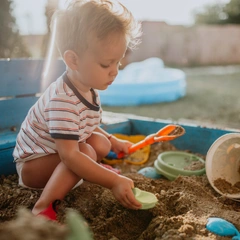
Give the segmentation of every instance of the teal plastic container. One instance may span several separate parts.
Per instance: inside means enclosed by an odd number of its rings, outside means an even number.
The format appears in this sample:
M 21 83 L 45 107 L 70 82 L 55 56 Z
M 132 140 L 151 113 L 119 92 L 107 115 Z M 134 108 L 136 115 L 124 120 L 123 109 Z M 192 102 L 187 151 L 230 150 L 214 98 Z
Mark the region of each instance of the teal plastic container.
M 180 151 L 168 151 L 160 154 L 154 163 L 154 166 L 157 172 L 158 173 L 164 176 L 168 179 L 171 180 L 175 180 L 179 175 L 188 176 L 197 175 L 197 176 L 205 174 L 205 162 L 203 159 L 196 155 Z

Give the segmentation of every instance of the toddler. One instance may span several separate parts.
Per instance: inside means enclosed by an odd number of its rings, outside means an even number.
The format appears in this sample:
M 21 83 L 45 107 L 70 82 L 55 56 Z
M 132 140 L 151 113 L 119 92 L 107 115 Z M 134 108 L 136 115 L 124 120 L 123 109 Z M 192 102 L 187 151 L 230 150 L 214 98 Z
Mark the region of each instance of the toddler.
M 20 185 L 31 188 L 43 188 L 42 194 L 31 211 L 35 215 L 43 215 L 51 219 L 56 219 L 56 215 L 53 211 L 56 200 L 61 200 L 73 188 L 81 183 L 82 179 L 102 186 L 111 190 L 115 198 L 126 208 L 137 209 L 141 208 L 141 204 L 135 199 L 132 190 L 134 184 L 132 180 L 104 167 L 99 163 L 111 150 L 117 153 L 121 151 L 127 153 L 131 143 L 116 138 L 100 128 L 101 116 L 102 112 L 98 90 L 104 90 L 112 84 L 117 75 L 120 62 L 128 48 L 133 48 L 138 42 L 138 38 L 141 33 L 140 24 L 135 21 L 131 13 L 121 3 L 105 0 L 76 0 L 71 2 L 65 10 L 58 10 L 53 16 L 51 27 L 55 29 L 57 47 L 66 66 L 66 72 L 49 86 L 36 103 L 29 111 L 20 129 L 13 154 L 16 164 Z

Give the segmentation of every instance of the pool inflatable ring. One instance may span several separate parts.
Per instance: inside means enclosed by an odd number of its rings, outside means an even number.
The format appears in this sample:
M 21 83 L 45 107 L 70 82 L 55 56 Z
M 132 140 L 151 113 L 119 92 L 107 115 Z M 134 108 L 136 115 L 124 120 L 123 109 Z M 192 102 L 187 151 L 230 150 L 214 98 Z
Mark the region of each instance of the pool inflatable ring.
M 166 68 L 163 63 L 161 59 L 157 58 L 150 58 L 141 62 L 135 62 L 128 65 L 122 70 L 119 70 L 119 73 L 114 82 L 108 89 L 103 91 L 99 91 L 102 105 L 113 106 L 130 106 L 146 104 L 151 104 L 163 102 L 169 102 L 174 101 L 186 95 L 186 75 L 182 70 L 173 68 Z

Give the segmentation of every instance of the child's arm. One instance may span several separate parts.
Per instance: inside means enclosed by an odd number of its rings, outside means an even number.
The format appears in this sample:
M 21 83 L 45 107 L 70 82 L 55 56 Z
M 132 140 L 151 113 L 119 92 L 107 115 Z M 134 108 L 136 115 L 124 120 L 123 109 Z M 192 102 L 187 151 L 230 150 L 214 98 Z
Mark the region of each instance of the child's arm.
M 90 182 L 95 183 L 112 190 L 114 196 L 123 206 L 134 209 L 138 209 L 142 206 L 135 198 L 133 194 L 132 189 L 134 185 L 133 181 L 130 179 L 115 173 L 103 167 L 102 167 L 89 157 L 85 154 L 80 152 L 79 149 L 78 142 L 75 140 L 71 140 L 55 139 L 56 146 L 60 157 L 62 162 L 72 171 L 81 178 L 85 179 Z

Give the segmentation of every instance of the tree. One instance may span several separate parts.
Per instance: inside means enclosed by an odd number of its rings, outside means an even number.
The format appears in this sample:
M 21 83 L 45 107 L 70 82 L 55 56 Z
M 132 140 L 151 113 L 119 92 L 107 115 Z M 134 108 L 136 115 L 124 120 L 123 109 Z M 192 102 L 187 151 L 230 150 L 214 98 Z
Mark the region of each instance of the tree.
M 238 0 L 230 0 L 230 2 L 226 4 L 222 4 L 206 5 L 203 11 L 195 13 L 195 23 L 198 24 L 240 24 L 240 1 Z
M 0 58 L 10 58 L 25 57 L 29 57 L 29 54 L 23 42 L 16 24 L 16 21 L 12 14 L 12 10 L 11 6 L 12 4 L 12 0 L 1 0 L 0 3 L 0 33 L 1 31 L 0 38 Z
M 226 23 L 239 24 L 240 24 L 240 1 L 238 0 L 232 0 L 227 4 L 226 5 L 223 10 L 226 14 L 227 15 L 227 19 Z

